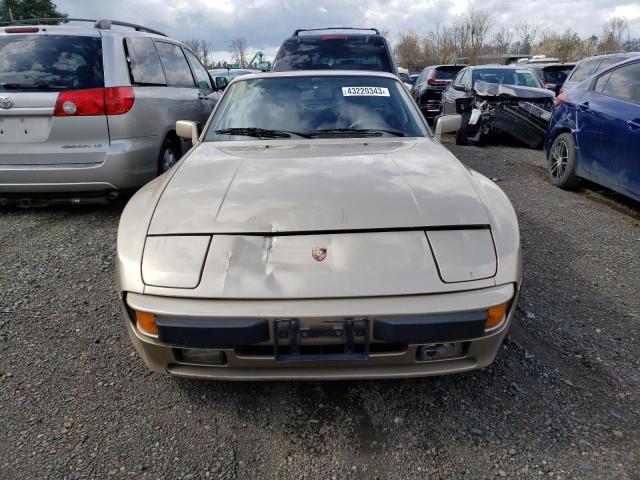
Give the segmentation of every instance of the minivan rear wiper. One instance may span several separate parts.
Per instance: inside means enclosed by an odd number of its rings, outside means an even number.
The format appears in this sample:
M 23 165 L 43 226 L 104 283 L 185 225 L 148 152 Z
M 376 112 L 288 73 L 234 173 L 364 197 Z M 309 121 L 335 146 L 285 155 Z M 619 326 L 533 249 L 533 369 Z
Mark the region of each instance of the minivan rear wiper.
M 384 133 L 388 133 L 395 136 L 403 137 L 405 136 L 404 132 L 393 129 L 387 129 L 369 128 L 365 129 L 353 128 L 335 128 L 331 129 L 324 129 L 306 132 L 309 136 L 330 135 L 352 134 L 352 133 L 364 136 L 380 136 Z
M 231 128 L 216 130 L 215 133 L 223 135 L 240 135 L 274 139 L 283 138 L 289 138 L 294 135 L 305 138 L 311 138 L 308 134 L 301 132 L 279 130 L 275 130 L 251 127 L 246 127 L 244 128 Z
M 5 83 L 0 83 L 0 87 L 7 89 L 13 90 L 24 89 L 34 89 L 57 90 L 68 89 L 68 86 L 52 85 L 45 83 L 40 82 L 32 83 L 3 82 Z

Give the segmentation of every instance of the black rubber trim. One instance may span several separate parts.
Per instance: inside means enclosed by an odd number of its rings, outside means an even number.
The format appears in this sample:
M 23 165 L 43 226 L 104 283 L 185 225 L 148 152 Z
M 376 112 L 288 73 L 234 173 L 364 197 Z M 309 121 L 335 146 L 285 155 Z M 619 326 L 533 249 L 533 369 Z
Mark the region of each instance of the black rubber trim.
M 204 348 L 231 347 L 256 344 L 270 339 L 268 320 L 253 318 L 202 318 L 157 316 L 158 340 L 169 345 L 191 348 Z
M 462 313 L 380 317 L 374 319 L 373 330 L 373 336 L 376 340 L 388 342 L 425 343 L 434 343 L 466 340 L 483 336 L 487 315 L 486 311 L 474 311 Z

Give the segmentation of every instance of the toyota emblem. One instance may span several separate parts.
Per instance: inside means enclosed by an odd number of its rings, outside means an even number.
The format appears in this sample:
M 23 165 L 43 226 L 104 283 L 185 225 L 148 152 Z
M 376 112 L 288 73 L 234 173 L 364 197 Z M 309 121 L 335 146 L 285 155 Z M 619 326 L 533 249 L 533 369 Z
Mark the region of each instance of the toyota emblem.
M 327 254 L 327 249 L 322 247 L 316 247 L 312 249 L 312 257 L 317 261 L 322 261 L 326 258 Z
M 12 108 L 13 104 L 13 100 L 9 97 L 3 96 L 1 97 L 0 98 L 0 108 L 4 109 L 8 109 Z

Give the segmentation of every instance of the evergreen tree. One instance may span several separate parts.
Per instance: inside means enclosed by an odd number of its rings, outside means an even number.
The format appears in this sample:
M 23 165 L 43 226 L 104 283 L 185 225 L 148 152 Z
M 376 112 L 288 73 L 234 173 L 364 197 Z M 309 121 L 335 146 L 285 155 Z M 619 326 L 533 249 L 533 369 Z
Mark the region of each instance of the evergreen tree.
M 56 18 L 67 17 L 67 14 L 62 13 L 57 10 L 57 6 L 50 0 L 0 0 L 0 22 L 5 22 L 30 19 L 31 18 Z

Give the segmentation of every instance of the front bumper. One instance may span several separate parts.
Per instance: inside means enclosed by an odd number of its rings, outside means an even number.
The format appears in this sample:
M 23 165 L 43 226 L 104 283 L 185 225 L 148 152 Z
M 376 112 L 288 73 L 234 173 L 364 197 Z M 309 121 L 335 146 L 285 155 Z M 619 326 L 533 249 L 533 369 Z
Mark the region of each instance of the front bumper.
M 516 310 L 518 291 L 516 283 L 467 292 L 397 297 L 312 300 L 252 301 L 184 299 L 128 293 L 123 310 L 128 333 L 136 349 L 152 371 L 186 377 L 225 380 L 313 380 L 417 377 L 462 372 L 484 367 L 493 361 Z M 347 317 L 365 318 L 371 321 L 372 329 L 367 333 L 371 350 L 366 359 L 349 358 L 340 360 L 308 358 L 300 361 L 279 361 L 274 353 L 274 319 L 295 318 L 303 325 L 316 326 Z M 169 344 L 141 332 L 132 320 L 130 309 L 154 313 L 166 322 L 183 327 L 191 318 L 194 326 L 209 322 L 219 328 L 218 350 L 224 352 L 227 361 L 221 365 L 207 365 L 183 361 L 182 348 L 202 348 L 215 346 L 206 337 L 172 336 Z M 473 313 L 512 300 L 504 322 L 494 330 L 484 334 L 473 329 Z M 416 328 L 415 322 L 409 321 L 409 328 L 400 328 L 388 319 L 407 318 L 420 319 L 449 318 L 449 315 L 468 323 L 454 335 L 442 328 Z M 455 357 L 437 360 L 421 360 L 417 354 L 420 345 L 445 342 L 453 339 L 464 345 L 463 353 Z M 238 345 L 233 328 L 229 323 L 235 317 L 259 348 L 245 349 Z M 407 333 L 418 335 L 413 341 Z M 263 330 L 256 326 L 265 321 Z M 467 338 L 463 332 L 471 332 Z
M 141 137 L 112 141 L 103 162 L 98 163 L 78 164 L 22 165 L 0 165 L 0 197 L 25 196 L 32 194 L 86 193 L 90 192 L 97 193 L 138 188 L 155 177 L 157 173 L 157 164 L 160 145 L 160 137 Z

